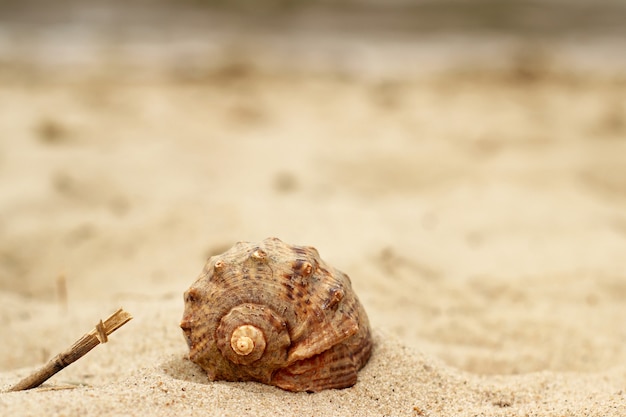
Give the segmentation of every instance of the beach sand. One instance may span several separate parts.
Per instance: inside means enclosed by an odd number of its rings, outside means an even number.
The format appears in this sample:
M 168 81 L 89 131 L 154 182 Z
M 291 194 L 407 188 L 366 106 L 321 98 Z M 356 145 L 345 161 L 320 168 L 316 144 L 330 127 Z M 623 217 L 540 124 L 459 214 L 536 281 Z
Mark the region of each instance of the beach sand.
M 530 72 L 517 68 L 424 74 L 412 77 L 370 78 L 318 72 L 279 73 L 234 65 L 205 73 L 200 78 L 150 77 L 141 82 L 106 76 L 59 82 L 14 71 L 0 79 L 0 389 L 6 390 L 121 306 L 135 318 L 83 358 L 32 391 L 0 393 L 0 415 L 263 416 L 626 416 L 626 85 L 622 77 L 562 70 Z M 184 292 L 200 272 L 206 259 L 240 240 L 258 241 L 273 235 L 289 243 L 316 246 L 324 260 L 347 273 L 368 314 L 375 334 L 375 352 L 353 388 L 309 394 L 289 392 L 255 383 L 208 382 L 202 370 L 186 359 L 187 348 L 180 329 Z

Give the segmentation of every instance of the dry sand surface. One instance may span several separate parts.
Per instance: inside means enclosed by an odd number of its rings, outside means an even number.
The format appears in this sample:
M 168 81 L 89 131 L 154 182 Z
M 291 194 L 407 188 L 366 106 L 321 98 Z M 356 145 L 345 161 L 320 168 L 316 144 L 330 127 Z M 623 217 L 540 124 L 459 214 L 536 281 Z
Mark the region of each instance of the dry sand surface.
M 78 415 L 458 416 L 626 416 L 626 83 L 623 77 L 561 71 L 451 72 L 403 78 L 363 78 L 328 74 L 280 73 L 232 65 L 190 81 L 167 77 L 140 82 L 107 77 L 68 82 L 5 75 L 0 84 L 0 389 L 8 388 L 122 305 L 136 317 L 93 351 L 34 391 L 0 393 L 0 415 Z M 352 389 L 292 394 L 256 383 L 207 382 L 204 372 L 186 359 L 187 348 L 178 325 L 183 310 L 182 293 L 192 283 L 209 255 L 221 252 L 239 240 L 260 240 L 269 236 L 316 247 L 326 261 L 348 273 L 374 327 L 376 350 Z M 66 278 L 67 302 L 60 300 L 59 276 Z

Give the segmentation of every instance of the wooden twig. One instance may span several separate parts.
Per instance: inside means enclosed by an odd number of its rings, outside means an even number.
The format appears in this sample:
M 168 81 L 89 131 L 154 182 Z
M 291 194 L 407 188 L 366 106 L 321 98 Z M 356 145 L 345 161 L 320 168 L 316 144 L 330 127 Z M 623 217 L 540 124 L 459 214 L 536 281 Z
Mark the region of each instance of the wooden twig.
M 106 343 L 110 334 L 132 319 L 131 315 L 120 308 L 112 315 L 103 322 L 101 319 L 94 329 L 84 335 L 69 348 L 53 358 L 44 366 L 9 389 L 9 391 L 16 391 L 32 389 L 40 385 L 52 376 L 75 361 L 79 359 L 100 343 Z

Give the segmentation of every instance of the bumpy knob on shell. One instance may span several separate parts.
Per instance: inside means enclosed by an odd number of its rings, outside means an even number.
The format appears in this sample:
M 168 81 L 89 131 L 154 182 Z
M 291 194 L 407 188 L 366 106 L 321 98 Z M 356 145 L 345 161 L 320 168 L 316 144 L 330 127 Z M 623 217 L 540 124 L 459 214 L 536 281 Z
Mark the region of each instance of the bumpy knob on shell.
M 223 254 L 210 258 L 200 276 L 185 294 L 185 310 L 181 325 L 190 350 L 189 358 L 205 370 L 210 380 L 258 381 L 292 391 L 318 391 L 329 388 L 345 388 L 356 383 L 358 370 L 364 366 L 371 354 L 372 344 L 367 316 L 352 289 L 348 276 L 324 262 L 314 248 L 288 245 L 275 238 L 269 238 L 260 243 L 240 242 Z

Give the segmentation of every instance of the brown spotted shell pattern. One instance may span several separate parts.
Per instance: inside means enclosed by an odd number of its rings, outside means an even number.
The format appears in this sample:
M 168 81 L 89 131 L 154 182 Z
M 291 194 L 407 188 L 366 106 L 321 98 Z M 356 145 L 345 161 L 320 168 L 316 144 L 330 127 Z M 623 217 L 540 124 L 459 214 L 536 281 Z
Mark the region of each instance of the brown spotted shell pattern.
M 223 254 L 210 258 L 200 276 L 185 293 L 185 309 L 181 325 L 190 350 L 189 359 L 205 369 L 210 380 L 255 381 L 276 386 L 286 390 L 315 392 L 331 388 L 346 388 L 356 383 L 358 370 L 362 368 L 370 357 L 372 346 L 369 323 L 365 311 L 352 290 L 349 276 L 326 264 L 313 247 L 288 245 L 276 238 L 269 238 L 259 243 L 239 242 Z

